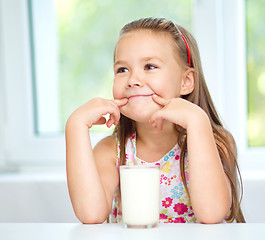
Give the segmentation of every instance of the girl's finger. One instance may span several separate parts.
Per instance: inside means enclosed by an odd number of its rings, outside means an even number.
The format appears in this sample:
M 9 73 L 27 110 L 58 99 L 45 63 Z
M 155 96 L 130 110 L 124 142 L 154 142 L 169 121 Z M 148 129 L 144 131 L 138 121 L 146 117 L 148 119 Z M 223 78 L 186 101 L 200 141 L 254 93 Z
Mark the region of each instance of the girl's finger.
M 162 130 L 163 128 L 163 120 L 164 122 L 163 114 L 163 110 L 158 110 L 160 111 L 155 112 L 151 117 L 149 121 L 151 123 L 153 127 L 159 129 L 157 130 Z
M 101 118 L 97 120 L 94 124 L 97 125 L 101 125 L 106 123 L 106 121 L 105 117 L 101 117 Z
M 162 108 L 161 110 L 159 110 L 152 114 L 152 115 L 149 121 L 150 123 L 154 123 L 158 121 L 159 119 L 163 119 L 161 120 L 165 119 L 163 115 L 163 111 L 164 112 Z
M 109 116 L 113 121 L 114 124 L 115 122 L 119 121 L 120 117 L 120 111 L 118 107 L 114 101 L 114 100 L 110 102 L 109 103 L 111 104 L 106 103 L 106 108 L 104 112 L 101 112 L 102 116 L 103 115 L 109 114 Z
M 155 120 L 152 125 L 153 127 L 158 129 L 160 132 L 163 128 L 163 119 L 162 118 L 158 118 L 160 119 Z
M 153 95 L 152 96 L 153 100 L 160 105 L 164 106 L 168 104 L 170 100 L 169 99 L 165 99 L 155 94 Z
M 110 127 L 114 124 L 115 124 L 115 116 L 111 114 L 109 120 L 107 122 L 107 127 L 111 128 Z
M 128 100 L 127 98 L 122 98 L 124 99 L 114 99 L 113 102 L 119 107 L 124 105 L 127 104 Z

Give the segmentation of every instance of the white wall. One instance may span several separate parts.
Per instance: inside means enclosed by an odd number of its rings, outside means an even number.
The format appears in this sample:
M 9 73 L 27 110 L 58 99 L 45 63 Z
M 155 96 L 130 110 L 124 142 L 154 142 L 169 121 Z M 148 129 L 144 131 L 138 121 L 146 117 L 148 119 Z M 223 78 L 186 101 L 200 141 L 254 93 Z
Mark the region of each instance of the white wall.
M 65 174 L 45 174 L 41 173 L 39 174 L 16 174 L 0 175 L 0 222 L 78 222 L 73 211 L 68 193 Z
M 242 208 L 247 222 L 265 222 L 265 210 L 264 206 L 265 200 L 265 177 L 264 172 L 257 173 L 257 172 L 253 174 L 253 175 L 248 173 L 248 174 L 243 175 L 243 183 L 244 191 L 243 195 Z
M 78 222 L 78 221 L 74 214 L 70 201 L 67 188 L 66 179 L 65 174 L 22 174 L 14 175 L 10 174 L 0 176 L 0 222 Z M 256 176 L 248 176 L 250 175 L 244 177 L 244 196 L 242 204 L 244 214 L 247 222 L 265 222 L 265 210 L 263 207 L 265 200 L 265 192 L 263 187 L 265 184 L 265 177 L 257 179 Z

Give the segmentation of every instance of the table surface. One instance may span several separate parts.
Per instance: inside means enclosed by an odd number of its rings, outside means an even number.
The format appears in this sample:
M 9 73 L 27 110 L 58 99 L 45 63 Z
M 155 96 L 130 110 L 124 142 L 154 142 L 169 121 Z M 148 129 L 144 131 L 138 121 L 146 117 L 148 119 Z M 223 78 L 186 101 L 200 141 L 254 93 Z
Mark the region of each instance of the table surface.
M 265 239 L 265 223 L 227 224 L 216 224 L 212 225 L 196 224 L 191 223 L 187 224 L 159 224 L 158 227 L 150 229 L 126 229 L 120 224 L 102 224 L 90 225 L 71 223 L 0 223 L 0 239 L 7 240 L 39 240 L 43 239 L 48 240 L 61 240 L 72 240 L 91 239 L 95 240 L 99 239 L 110 240 L 129 239 L 138 240 L 145 239 L 143 240 L 174 239 L 190 239 L 203 240 L 208 239 L 221 240 L 238 239 L 242 240 L 249 239 Z

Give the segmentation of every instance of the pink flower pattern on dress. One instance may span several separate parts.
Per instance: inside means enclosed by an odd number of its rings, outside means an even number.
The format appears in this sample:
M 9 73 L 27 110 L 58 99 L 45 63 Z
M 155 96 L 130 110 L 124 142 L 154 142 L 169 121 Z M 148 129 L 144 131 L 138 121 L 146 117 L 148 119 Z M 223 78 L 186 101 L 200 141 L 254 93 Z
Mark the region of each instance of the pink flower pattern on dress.
M 160 215 L 160 219 L 167 219 L 169 217 L 166 215 L 161 213 Z
M 188 210 L 187 205 L 186 205 L 182 203 L 177 203 L 176 205 L 175 203 L 174 210 L 174 211 L 178 213 L 178 215 L 181 215 L 187 212 Z
M 114 207 L 113 214 L 116 218 L 117 216 L 117 212 L 118 212 L 116 207 L 115 209 Z
M 178 217 L 180 218 L 175 218 L 174 223 L 186 223 L 186 221 L 184 217 Z
M 162 206 L 166 208 L 170 207 L 172 203 L 173 199 L 169 197 L 167 198 L 163 201 L 162 202 Z

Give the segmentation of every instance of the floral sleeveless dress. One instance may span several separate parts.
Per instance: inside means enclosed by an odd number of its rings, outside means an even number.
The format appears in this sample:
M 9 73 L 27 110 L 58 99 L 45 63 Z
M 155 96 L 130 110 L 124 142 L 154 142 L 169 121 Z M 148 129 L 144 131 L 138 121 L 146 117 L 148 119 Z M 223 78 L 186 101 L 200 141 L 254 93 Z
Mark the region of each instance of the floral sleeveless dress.
M 128 139 L 126 145 L 126 165 L 159 165 L 161 170 L 160 185 L 160 223 L 176 223 L 197 222 L 197 220 L 192 209 L 191 203 L 182 181 L 179 167 L 180 153 L 181 151 L 177 143 L 165 156 L 163 156 L 160 160 L 156 162 L 150 163 L 144 161 L 140 159 L 136 156 L 136 133 L 134 132 Z M 115 223 L 121 222 L 122 218 L 121 205 L 121 198 L 119 186 L 115 193 L 113 201 L 112 210 L 108 220 L 108 222 Z M 185 159 L 185 174 L 188 186 L 189 186 L 188 167 L 188 159 L 186 154 Z M 116 165 L 119 169 L 120 157 L 120 145 L 117 138 L 118 155 Z

